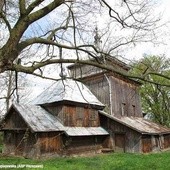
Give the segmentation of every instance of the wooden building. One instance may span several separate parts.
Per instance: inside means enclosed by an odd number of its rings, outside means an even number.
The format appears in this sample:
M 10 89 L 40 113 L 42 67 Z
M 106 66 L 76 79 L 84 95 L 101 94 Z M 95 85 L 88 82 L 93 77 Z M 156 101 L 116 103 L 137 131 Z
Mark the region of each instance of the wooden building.
M 106 106 L 103 111 L 99 111 L 100 124 L 103 128 L 109 132 L 110 136 L 109 140 L 107 140 L 105 147 L 111 148 L 116 152 L 145 152 L 159 151 L 170 147 L 170 129 L 157 124 L 143 118 L 141 107 L 139 92 L 138 91 L 140 87 L 141 83 L 132 79 L 118 75 L 118 74 L 97 68 L 92 66 L 76 64 L 74 64 L 67 67 L 70 71 L 70 76 L 80 80 L 87 85 L 94 95 Z M 131 69 L 123 62 L 115 58 L 108 57 L 104 57 L 100 62 L 106 63 L 110 68 L 111 66 L 120 71 L 126 73 Z
M 123 152 L 140 153 L 157 152 L 166 149 L 170 147 L 170 129 L 168 128 L 152 122 L 141 117 L 127 116 L 122 116 L 118 118 L 119 117 L 112 116 L 102 111 L 99 111 L 100 123 L 101 121 L 101 126 L 109 132 L 110 136 L 110 138 L 107 143 L 107 147 L 112 149 L 116 152 Z
M 61 79 L 48 88 L 43 92 L 30 104 L 14 103 L 6 114 L 1 124 L 1 129 L 4 133 L 4 143 L 3 152 L 6 154 L 20 155 L 25 157 L 34 158 L 39 158 L 56 155 L 58 156 L 78 154 L 99 153 L 108 151 L 121 152 L 135 152 L 144 153 L 166 149 L 170 147 L 170 129 L 157 124 L 143 118 L 140 103 L 140 98 L 138 92 L 138 88 L 140 87 L 140 83 L 131 79 L 117 75 L 117 74 L 96 68 L 91 66 L 74 64 L 74 65 L 69 66 L 71 77 L 81 80 L 84 83 L 70 79 Z M 129 68 L 126 64 L 116 59 L 105 57 L 104 62 L 109 65 L 124 72 L 128 72 Z
M 139 86 L 140 87 L 141 83 L 133 80 L 126 77 L 123 77 L 112 72 L 111 72 L 97 68 L 92 66 L 84 65 L 73 64 L 68 67 L 70 71 L 70 76 L 74 78 L 79 79 L 85 84 L 87 85 L 92 92 L 99 100 L 100 101 L 105 104 L 105 111 L 110 114 L 118 117 L 123 116 L 137 116 L 142 117 L 142 114 L 139 94 L 138 91 Z M 114 59 L 109 57 L 105 57 L 104 61 L 106 65 L 112 66 L 118 70 L 122 72 L 128 72 L 130 68 L 124 63 L 117 59 Z
M 44 156 L 80 154 L 83 153 L 95 153 L 100 152 L 103 147 L 102 145 L 109 135 L 107 131 L 100 126 L 99 118 L 98 114 L 98 110 L 102 110 L 104 106 L 90 91 L 86 86 L 79 82 L 69 79 L 61 80 L 55 83 L 36 98 L 33 102 L 33 104 L 27 105 L 15 103 L 12 105 L 8 112 L 5 116 L 3 122 L 1 123 L 2 127 L 1 129 L 4 133 L 4 144 L 3 153 L 8 154 L 18 155 L 31 158 L 40 158 Z

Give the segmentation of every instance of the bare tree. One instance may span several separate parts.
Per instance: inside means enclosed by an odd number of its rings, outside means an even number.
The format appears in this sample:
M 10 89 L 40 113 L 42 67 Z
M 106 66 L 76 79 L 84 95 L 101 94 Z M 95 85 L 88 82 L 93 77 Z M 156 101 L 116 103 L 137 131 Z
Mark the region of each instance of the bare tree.
M 159 26 L 158 24 L 159 18 L 154 19 L 152 1 L 150 0 L 145 1 L 141 0 L 122 0 L 111 2 L 104 0 L 54 0 L 47 1 L 43 0 L 5 0 L 1 5 L 0 16 L 3 21 L 1 26 L 4 30 L 0 32 L 7 35 L 3 41 L 0 48 L 0 73 L 9 70 L 31 74 L 38 76 L 43 77 L 43 69 L 46 65 L 61 63 L 78 63 L 91 65 L 112 71 L 122 75 L 143 80 L 145 78 L 137 76 L 135 77 L 109 67 L 102 62 L 98 62 L 98 57 L 108 55 L 114 58 L 116 53 L 125 46 L 136 43 L 140 41 L 154 41 L 155 33 Z M 94 44 L 92 39 L 93 29 L 96 21 L 98 17 L 104 18 L 104 20 L 108 20 L 107 25 L 100 30 L 105 42 L 103 49 L 98 49 Z M 88 56 L 97 60 L 82 60 L 83 56 Z M 18 58 L 22 58 L 22 62 L 16 65 L 15 60 Z M 110 36 L 111 30 L 114 31 L 119 30 L 116 35 Z M 62 49 L 64 58 L 59 57 L 59 49 Z M 30 57 L 25 58 L 24 55 L 30 53 Z M 77 57 L 71 57 L 71 52 Z M 44 46 L 46 49 L 42 55 L 42 53 Z
M 32 93 L 32 91 L 26 86 L 30 86 L 28 79 L 27 80 L 24 73 L 18 75 L 16 72 L 12 71 L 7 71 L 0 75 L 0 91 L 1 89 L 0 100 L 1 106 L 4 106 L 4 108 L 1 108 L 0 106 L 0 109 L 3 109 L 3 112 L 7 112 L 7 111 L 10 107 L 13 100 L 19 102 L 20 98 L 23 102 L 28 102 L 28 98 Z M 25 88 L 26 87 L 28 88 Z
M 6 105 L 6 111 L 9 107 L 9 105 L 10 101 L 9 101 L 14 92 L 14 87 L 15 89 L 14 85 L 14 81 L 13 72 L 9 71 L 5 72 L 3 75 L 2 73 L 0 78 L 1 82 L 1 95 L 0 99 L 5 101 Z
M 3 8 L 5 7 L 5 0 L 1 0 L 0 3 L 0 11 L 3 12 Z

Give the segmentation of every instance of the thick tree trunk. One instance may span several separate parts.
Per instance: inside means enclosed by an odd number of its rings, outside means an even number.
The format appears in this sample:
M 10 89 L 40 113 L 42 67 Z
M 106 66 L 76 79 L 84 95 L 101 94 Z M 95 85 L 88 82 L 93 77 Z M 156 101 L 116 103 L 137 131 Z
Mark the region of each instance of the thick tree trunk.
M 18 48 L 18 45 L 20 41 L 23 34 L 28 27 L 29 25 L 28 16 L 21 18 L 20 19 L 16 24 L 13 29 L 10 30 L 10 36 L 7 42 L 0 50 L 0 73 L 11 69 L 13 64 L 13 61 L 19 56 L 20 52 Z

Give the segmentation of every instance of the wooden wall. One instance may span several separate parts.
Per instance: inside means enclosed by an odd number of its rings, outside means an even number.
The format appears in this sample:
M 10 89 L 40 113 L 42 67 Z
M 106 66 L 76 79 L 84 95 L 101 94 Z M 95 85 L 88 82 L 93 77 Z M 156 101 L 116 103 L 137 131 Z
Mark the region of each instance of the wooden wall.
M 78 137 L 65 137 L 65 154 L 69 155 L 76 154 L 95 153 L 101 152 L 101 151 L 103 143 L 106 138 L 106 136 L 80 136 Z
M 135 85 L 131 83 L 125 81 L 116 77 L 111 76 L 108 78 L 110 78 L 112 89 L 112 98 L 113 114 L 116 116 L 131 116 L 142 117 L 142 113 L 141 109 L 140 98 L 138 92 L 138 87 Z
M 93 77 L 83 79 L 83 81 L 89 88 L 93 93 L 102 103 L 106 105 L 105 112 L 111 114 L 110 108 L 111 110 L 111 104 L 112 106 L 112 114 L 119 117 L 122 116 L 133 116 L 142 117 L 142 113 L 141 109 L 140 98 L 138 91 L 138 85 L 127 80 L 122 78 L 117 77 L 112 74 L 100 74 L 100 75 Z M 110 82 L 111 87 L 109 87 L 109 83 Z M 108 77 L 109 81 L 107 79 L 106 76 Z M 111 95 L 110 93 L 111 90 Z
M 107 79 L 103 76 L 95 76 L 95 80 L 93 76 L 93 78 L 86 79 L 82 81 L 89 87 L 89 88 L 92 92 L 98 99 L 100 101 L 104 104 L 105 104 L 106 108 L 105 106 L 105 111 L 108 113 L 110 113 L 110 103 L 111 105 L 110 101 L 109 90 L 109 85 Z
M 12 110 L 11 111 L 7 116 L 5 122 L 4 120 L 3 128 L 8 129 L 15 129 L 19 128 L 22 129 L 26 129 L 27 127 L 26 123 L 23 121 L 23 119 L 16 111 Z
M 45 132 L 47 133 L 43 132 L 45 133 L 39 133 L 37 134 L 38 138 L 36 145 L 38 149 L 39 148 L 40 155 L 51 153 L 56 153 L 60 154 L 60 153 L 63 148 L 62 136 L 60 132 Z
M 151 135 L 143 135 L 142 138 L 142 151 L 143 153 L 147 153 L 152 152 L 152 144 Z
M 168 135 L 164 135 L 164 149 L 169 148 L 170 146 L 170 134 L 166 134 Z
M 104 128 L 110 133 L 110 137 L 111 139 L 109 140 L 107 145 L 115 150 L 115 152 L 119 151 L 124 152 L 139 152 L 146 153 L 158 151 L 165 149 L 170 148 L 170 134 L 142 134 L 132 129 L 113 120 L 103 115 L 99 114 L 99 117 L 101 125 Z M 112 142 L 112 144 L 109 143 L 111 140 Z
M 93 66 L 88 65 L 90 66 L 86 65 L 79 65 L 75 66 L 75 67 L 70 69 L 70 77 L 76 78 L 80 78 L 88 75 L 95 74 L 101 71 L 101 69 Z
M 163 150 L 164 149 L 170 148 L 170 135 L 168 134 L 161 134 L 157 135 L 143 135 L 142 138 L 142 152 L 145 153 Z
M 119 123 L 106 117 L 107 116 L 100 115 L 100 118 L 101 126 L 107 130 L 110 134 L 110 137 L 112 142 L 111 146 L 110 144 L 108 145 L 112 148 L 110 149 L 114 149 L 115 152 L 135 152 L 133 153 L 137 152 L 141 152 L 141 134 Z
M 79 127 L 95 127 L 99 126 L 98 111 L 92 108 L 88 107 L 79 106 L 71 105 L 57 106 L 59 105 L 54 105 L 52 106 L 46 106 L 47 111 L 48 110 L 55 115 L 60 119 L 64 126 Z
M 102 69 L 91 65 L 88 65 L 76 64 L 72 66 L 69 66 L 68 68 L 70 72 L 70 77 L 77 78 L 79 78 L 87 76 L 98 73 L 104 71 L 106 71 Z M 100 62 L 106 63 L 105 64 L 109 67 L 114 67 L 114 69 L 116 69 L 122 72 L 127 72 L 130 68 L 125 64 L 122 65 L 120 61 L 118 64 L 118 62 L 111 60 L 113 59 L 106 58 L 106 60 Z
M 62 124 L 64 124 L 64 109 L 63 105 L 58 105 L 54 103 L 46 106 L 44 106 L 44 110 L 45 109 L 50 113 L 53 115 L 58 117 Z
M 60 153 L 63 148 L 62 138 L 60 134 L 61 133 L 56 132 L 32 133 L 29 131 L 28 132 L 24 131 L 14 131 L 10 130 L 12 131 L 4 131 L 4 146 L 3 153 L 6 154 L 10 154 L 27 157 L 28 158 L 37 158 L 41 157 L 41 155 L 51 154 L 55 153 L 60 154 Z
M 30 157 L 34 156 L 36 153 L 34 146 L 36 142 L 36 138 L 35 138 L 34 134 L 29 131 L 23 131 L 9 130 L 5 130 L 4 133 L 4 142 L 3 153 L 7 154 L 20 155 L 18 156 Z

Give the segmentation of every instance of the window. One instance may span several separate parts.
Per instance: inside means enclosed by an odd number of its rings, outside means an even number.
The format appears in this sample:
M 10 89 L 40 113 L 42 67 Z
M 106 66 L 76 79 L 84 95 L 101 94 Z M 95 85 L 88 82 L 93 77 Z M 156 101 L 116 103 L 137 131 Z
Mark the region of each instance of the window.
M 80 107 L 77 107 L 76 110 L 76 118 L 79 119 L 83 119 L 84 117 L 84 108 Z
M 91 110 L 89 110 L 89 120 L 96 120 L 97 118 L 97 113 L 95 111 Z
M 121 110 L 122 114 L 121 112 L 122 116 L 125 116 L 126 112 L 125 114 L 126 110 L 126 104 L 124 103 L 123 102 L 121 106 Z
M 135 114 L 136 110 L 135 105 L 132 105 L 132 115 L 135 116 Z

